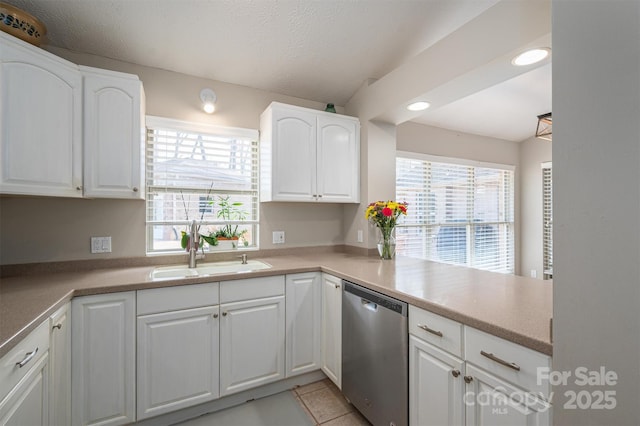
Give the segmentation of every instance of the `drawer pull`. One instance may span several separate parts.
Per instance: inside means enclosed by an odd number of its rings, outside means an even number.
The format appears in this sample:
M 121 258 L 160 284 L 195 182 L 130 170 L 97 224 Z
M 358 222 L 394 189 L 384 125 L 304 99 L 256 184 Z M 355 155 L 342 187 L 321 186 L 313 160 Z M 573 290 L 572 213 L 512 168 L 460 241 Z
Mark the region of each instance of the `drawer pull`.
M 34 358 L 38 351 L 38 347 L 37 347 L 31 352 L 26 353 L 25 357 L 24 358 L 21 362 L 17 362 L 15 365 L 21 368 L 29 362 Z
M 455 378 L 459 377 L 460 373 L 461 374 L 459 370 L 455 370 L 455 369 L 451 371 L 451 373 Z
M 470 383 L 473 381 L 473 377 L 471 376 L 464 376 L 464 379 L 465 383 L 469 384 Z
M 484 356 L 502 365 L 512 369 L 516 371 L 520 371 L 520 367 L 516 364 L 514 363 L 510 363 L 497 357 L 491 353 L 487 353 L 487 352 L 481 350 L 480 353 Z
M 435 335 L 439 337 L 443 337 L 443 333 L 441 332 L 430 328 L 426 325 L 418 325 L 418 329 L 419 328 L 430 333 Z
M 62 323 L 59 323 L 55 325 L 51 328 L 53 329 L 56 329 L 60 330 L 62 327 Z

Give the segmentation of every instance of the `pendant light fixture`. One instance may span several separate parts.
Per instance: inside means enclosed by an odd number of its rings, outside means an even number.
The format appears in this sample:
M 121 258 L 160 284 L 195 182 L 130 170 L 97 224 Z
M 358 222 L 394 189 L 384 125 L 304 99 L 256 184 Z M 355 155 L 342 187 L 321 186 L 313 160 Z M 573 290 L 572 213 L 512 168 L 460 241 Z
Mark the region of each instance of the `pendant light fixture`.
M 217 97 L 214 91 L 208 88 L 206 88 L 201 90 L 200 94 L 200 98 L 202 102 L 202 108 L 206 113 L 211 114 L 215 111 L 215 105 Z
M 546 140 L 552 141 L 552 114 L 551 112 L 544 114 L 538 116 L 538 122 L 535 137 Z

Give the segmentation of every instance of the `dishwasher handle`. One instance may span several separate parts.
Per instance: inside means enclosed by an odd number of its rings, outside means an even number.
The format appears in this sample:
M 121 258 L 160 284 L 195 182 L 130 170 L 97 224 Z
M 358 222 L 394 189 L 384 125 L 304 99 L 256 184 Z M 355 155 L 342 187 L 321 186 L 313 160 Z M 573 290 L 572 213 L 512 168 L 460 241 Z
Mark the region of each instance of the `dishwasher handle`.
M 377 311 L 378 305 L 375 303 L 363 298 L 361 298 L 361 301 L 362 307 L 368 310 L 375 312 Z

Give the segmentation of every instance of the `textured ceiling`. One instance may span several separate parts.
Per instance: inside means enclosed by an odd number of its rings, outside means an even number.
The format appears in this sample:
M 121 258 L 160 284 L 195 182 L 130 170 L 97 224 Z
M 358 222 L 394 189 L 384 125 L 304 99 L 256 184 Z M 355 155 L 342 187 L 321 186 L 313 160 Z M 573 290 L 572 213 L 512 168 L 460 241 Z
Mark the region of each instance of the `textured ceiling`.
M 382 77 L 494 5 L 497 0 L 151 0 L 4 0 L 39 17 L 48 27 L 47 43 L 62 48 L 265 90 L 320 102 L 345 105 L 365 81 Z M 465 131 L 482 134 L 481 129 L 475 130 L 471 119 L 460 119 L 460 113 L 473 112 L 473 98 L 443 110 L 424 122 L 454 129 L 465 123 Z M 488 88 L 486 93 L 477 95 L 477 100 L 498 105 L 509 96 L 499 91 L 494 98 Z M 533 134 L 529 129 L 507 135 L 494 131 L 488 135 L 511 140 L 521 140 Z M 512 105 L 501 109 L 507 114 L 518 106 Z M 549 78 L 548 108 L 534 107 L 550 111 L 550 82 Z M 529 101 L 520 98 L 516 105 Z

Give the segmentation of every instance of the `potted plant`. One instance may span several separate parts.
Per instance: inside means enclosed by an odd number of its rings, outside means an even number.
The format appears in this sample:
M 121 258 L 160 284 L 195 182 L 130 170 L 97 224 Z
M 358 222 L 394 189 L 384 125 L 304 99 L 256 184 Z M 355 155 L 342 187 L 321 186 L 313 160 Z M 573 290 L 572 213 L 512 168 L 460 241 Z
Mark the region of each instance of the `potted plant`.
M 241 202 L 232 202 L 229 195 L 225 196 L 217 196 L 217 203 L 218 208 L 217 217 L 222 220 L 228 222 L 245 220 L 247 216 L 246 212 L 240 207 L 244 204 Z M 242 238 L 247 231 L 245 230 L 239 230 L 239 224 L 234 224 L 228 223 L 210 235 L 216 238 L 218 245 L 221 250 L 237 248 L 239 239 Z

